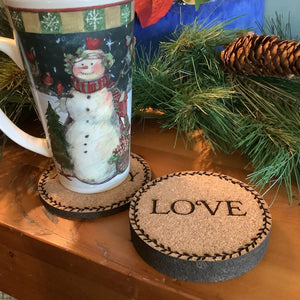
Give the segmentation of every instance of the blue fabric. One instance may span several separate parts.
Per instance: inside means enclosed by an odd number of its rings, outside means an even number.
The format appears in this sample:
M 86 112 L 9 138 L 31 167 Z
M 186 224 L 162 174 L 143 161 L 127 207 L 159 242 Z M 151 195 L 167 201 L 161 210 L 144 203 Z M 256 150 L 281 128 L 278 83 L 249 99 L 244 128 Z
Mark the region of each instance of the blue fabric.
M 212 0 L 201 5 L 197 12 L 193 5 L 173 4 L 166 16 L 154 24 L 145 28 L 142 28 L 137 18 L 135 19 L 134 28 L 134 33 L 137 42 L 136 47 L 138 51 L 141 46 L 148 49 L 154 50 L 158 47 L 159 41 L 167 41 L 176 28 L 179 28 L 181 24 L 186 25 L 193 23 L 196 18 L 199 24 L 207 24 L 215 21 L 224 22 L 236 17 L 240 17 L 225 27 L 230 28 L 246 28 L 257 33 L 260 33 L 258 24 L 262 26 L 264 14 L 265 0 Z

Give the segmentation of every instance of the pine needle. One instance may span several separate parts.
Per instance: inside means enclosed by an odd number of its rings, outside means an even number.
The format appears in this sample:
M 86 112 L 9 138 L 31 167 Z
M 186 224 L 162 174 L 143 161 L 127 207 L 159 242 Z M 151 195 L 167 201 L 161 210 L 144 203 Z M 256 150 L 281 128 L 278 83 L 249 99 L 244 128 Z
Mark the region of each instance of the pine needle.
M 283 40 L 287 39 L 288 40 L 292 40 L 294 39 L 299 40 L 299 37 L 294 37 L 292 33 L 292 31 L 290 19 L 290 12 L 286 21 L 282 13 L 275 12 L 275 16 L 271 17 L 266 17 L 264 21 L 264 25 L 258 24 L 258 26 L 261 32 L 266 35 L 271 35 L 276 34 L 279 38 L 279 39 Z
M 159 52 L 151 59 L 146 54 L 142 59 L 138 58 L 139 63 L 136 67 L 134 74 L 133 97 L 135 109 L 144 109 L 148 107 L 159 110 L 164 113 L 160 117 L 163 128 L 176 128 L 179 135 L 184 136 L 189 140 L 192 132 L 201 128 L 205 138 L 209 141 L 213 149 L 217 148 L 229 153 L 230 147 L 226 141 L 234 139 L 231 111 L 226 103 L 231 101 L 235 92 L 226 84 L 224 73 L 220 67 L 219 53 L 215 51 L 216 47 L 230 41 L 235 34 L 235 30 L 226 30 L 218 23 L 211 27 L 204 27 L 194 22 L 193 26 L 183 26 L 181 33 L 177 32 L 173 36 L 179 35 L 176 39 L 162 44 Z
M 7 15 L 4 8 L 2 7 L 0 7 L 0 36 L 11 38 L 13 37 L 12 29 L 11 28 L 8 20 Z
M 151 107 L 162 112 L 159 118 L 162 128 L 176 128 L 178 136 L 182 136 L 189 142 L 195 130 L 202 132 L 204 138 L 208 140 L 213 151 L 220 150 L 229 153 L 238 149 L 247 156 L 255 171 L 248 176 L 249 180 L 258 189 L 278 188 L 283 184 L 286 188 L 289 201 L 292 202 L 292 181 L 295 180 L 299 191 L 300 191 L 300 91 L 300 80 L 295 78 L 257 77 L 241 75 L 233 77 L 224 73 L 221 64 L 219 46 L 228 44 L 239 32 L 225 30 L 220 22 L 208 28 L 195 23 L 191 26 L 183 26 L 182 32 L 175 32 L 173 40 L 161 44 L 160 51 L 152 58 L 143 59 L 144 64 L 137 66 L 134 73 L 134 96 L 133 100 L 135 109 Z
M 258 188 L 263 189 L 268 183 L 272 182 L 280 186 L 285 185 L 290 203 L 292 203 L 292 177 L 296 178 L 298 189 L 300 191 L 299 178 L 300 166 L 299 162 L 300 150 L 300 97 L 296 98 L 280 89 L 276 85 L 278 79 L 274 80 L 274 87 L 270 83 L 270 77 L 264 86 L 263 82 L 265 79 L 261 78 L 257 78 L 258 86 L 254 84 L 255 80 L 251 78 L 252 86 L 248 85 L 245 89 L 245 80 L 235 85 L 236 90 L 243 89 L 243 104 L 247 109 L 246 113 L 242 108 L 238 109 L 242 117 L 237 124 L 237 132 L 239 136 L 237 147 L 248 156 L 256 171 L 248 176 L 251 182 Z M 249 108 L 254 112 L 250 114 L 248 112 Z M 294 84 L 293 80 L 290 84 Z

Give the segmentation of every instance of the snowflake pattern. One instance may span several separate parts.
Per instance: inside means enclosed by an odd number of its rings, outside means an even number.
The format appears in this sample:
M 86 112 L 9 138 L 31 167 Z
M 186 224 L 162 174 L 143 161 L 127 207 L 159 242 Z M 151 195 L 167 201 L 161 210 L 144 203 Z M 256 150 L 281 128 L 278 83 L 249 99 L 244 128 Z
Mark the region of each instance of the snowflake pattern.
M 12 20 L 16 30 L 19 31 L 24 31 L 24 26 L 21 13 L 20 11 L 10 11 Z
M 104 9 L 93 9 L 91 10 L 87 10 L 83 12 L 83 14 L 85 29 L 87 31 L 94 31 L 101 30 L 105 29 L 105 16 Z
M 119 26 L 125 26 L 131 22 L 133 18 L 133 5 L 130 1 L 126 3 L 110 7 L 95 8 L 83 10 L 82 12 L 81 19 L 76 20 L 78 13 L 74 19 L 72 16 L 73 12 L 65 12 L 62 14 L 57 11 L 37 11 L 32 13 L 32 17 L 28 15 L 24 16 L 22 11 L 10 9 L 11 18 L 13 22 L 14 26 L 17 31 L 22 31 L 38 33 L 55 34 L 62 33 L 66 30 L 67 33 L 74 32 L 80 28 L 80 31 L 91 32 L 100 31 Z M 83 21 L 84 25 L 84 30 L 80 27 Z M 39 22 L 36 21 L 38 17 Z
M 62 31 L 62 24 L 60 14 L 55 12 L 52 13 L 48 12 L 40 12 L 39 14 L 41 29 L 42 33 L 61 33 Z
M 131 19 L 131 3 L 127 3 L 121 6 L 121 24 L 123 25 L 129 23 Z
M 107 47 L 108 46 L 110 52 L 111 50 L 112 45 L 116 42 L 114 42 L 112 41 L 110 37 L 106 42 Z

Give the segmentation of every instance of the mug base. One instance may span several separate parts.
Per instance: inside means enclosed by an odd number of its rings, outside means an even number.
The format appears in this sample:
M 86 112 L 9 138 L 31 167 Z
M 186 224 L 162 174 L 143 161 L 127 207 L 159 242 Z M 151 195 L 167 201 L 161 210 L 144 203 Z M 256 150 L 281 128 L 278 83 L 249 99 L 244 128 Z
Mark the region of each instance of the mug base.
M 68 189 L 59 181 L 59 177 L 53 164 L 46 170 L 43 173 L 39 181 L 38 188 L 41 200 L 46 209 L 57 215 L 68 218 L 92 218 L 108 216 L 122 211 L 128 208 L 132 196 L 146 183 L 151 180 L 151 171 L 149 166 L 146 161 L 139 156 L 132 153 L 130 159 L 130 169 L 120 184 L 117 180 L 114 188 L 109 188 L 105 191 L 90 193 L 75 192 Z
M 74 177 L 70 180 L 64 176 L 58 174 L 59 180 L 62 185 L 69 190 L 78 193 L 90 194 L 104 192 L 114 188 L 121 184 L 127 177 L 129 173 L 130 167 L 129 165 L 126 170 L 122 173 L 115 176 L 106 182 L 105 182 L 98 184 L 91 184 L 83 182 Z

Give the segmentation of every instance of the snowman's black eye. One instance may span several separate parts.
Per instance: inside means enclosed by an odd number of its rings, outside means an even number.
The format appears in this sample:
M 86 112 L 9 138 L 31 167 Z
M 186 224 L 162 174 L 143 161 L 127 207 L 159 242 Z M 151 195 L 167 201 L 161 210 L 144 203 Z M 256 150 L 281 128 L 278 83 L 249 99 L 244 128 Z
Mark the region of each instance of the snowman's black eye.
M 93 65 L 93 63 L 90 64 Z

